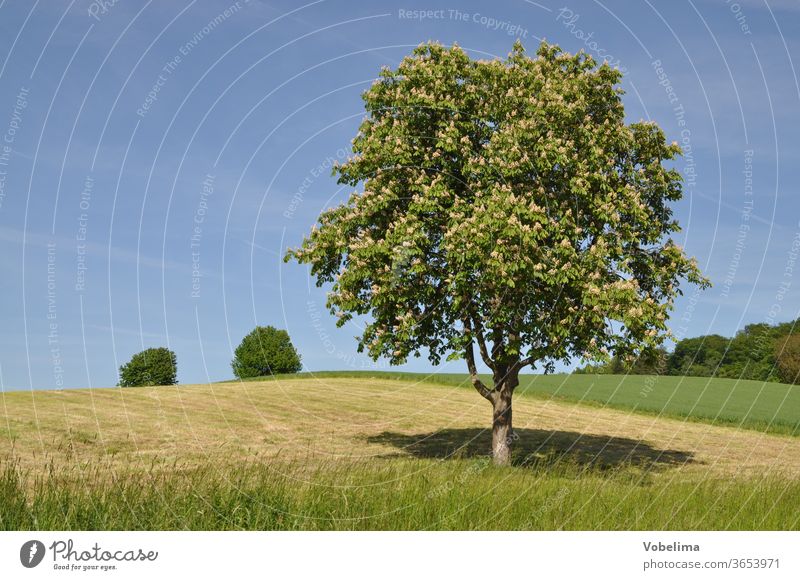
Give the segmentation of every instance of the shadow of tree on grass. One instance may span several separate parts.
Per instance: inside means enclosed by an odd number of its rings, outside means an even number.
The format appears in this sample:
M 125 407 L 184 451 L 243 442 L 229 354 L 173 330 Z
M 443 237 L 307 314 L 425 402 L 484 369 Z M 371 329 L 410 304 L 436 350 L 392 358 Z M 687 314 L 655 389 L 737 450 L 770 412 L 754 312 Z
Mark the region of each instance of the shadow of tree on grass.
M 602 436 L 566 431 L 555 431 L 523 428 L 514 430 L 514 451 L 512 463 L 517 466 L 532 465 L 545 466 L 559 463 L 574 464 L 588 468 L 605 469 L 628 466 L 634 466 L 650 470 L 679 466 L 694 462 L 694 454 L 689 451 L 656 448 L 643 441 L 622 437 Z M 367 442 L 394 446 L 402 451 L 391 455 L 438 459 L 488 457 L 491 447 L 491 433 L 490 429 L 470 428 L 446 429 L 426 434 L 408 434 L 389 432 L 367 437 Z

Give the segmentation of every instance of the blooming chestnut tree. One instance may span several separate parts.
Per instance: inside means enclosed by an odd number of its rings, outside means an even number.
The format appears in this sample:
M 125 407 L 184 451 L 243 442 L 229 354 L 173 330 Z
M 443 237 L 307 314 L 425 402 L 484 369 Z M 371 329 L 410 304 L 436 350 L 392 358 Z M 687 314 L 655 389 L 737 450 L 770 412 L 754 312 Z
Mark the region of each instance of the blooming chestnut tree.
M 665 324 L 682 280 L 708 286 L 694 261 L 669 236 L 680 229 L 669 206 L 682 196 L 680 173 L 664 164 L 681 152 L 652 121 L 626 124 L 619 84 L 621 73 L 583 53 L 572 55 L 544 42 L 532 59 L 518 42 L 505 60 L 472 60 L 459 46 L 420 45 L 393 70 L 384 67 L 377 81 L 363 94 L 367 114 L 353 142 L 353 156 L 333 169 L 340 183 L 357 188 L 345 203 L 324 212 L 299 248 L 289 250 L 285 258 L 309 264 L 318 286 L 330 285 L 327 302 L 340 327 L 355 315 L 368 315 L 358 346 L 373 358 L 386 357 L 395 365 L 425 353 L 434 365 L 444 357 L 465 359 L 473 386 L 493 405 L 493 457 L 498 465 L 511 462 L 512 397 L 520 371 L 529 366 L 551 372 L 556 362 L 575 359 L 602 360 L 613 354 L 632 358 L 658 347 L 669 333 Z M 492 384 L 484 384 L 478 373 L 478 356 L 492 372 Z

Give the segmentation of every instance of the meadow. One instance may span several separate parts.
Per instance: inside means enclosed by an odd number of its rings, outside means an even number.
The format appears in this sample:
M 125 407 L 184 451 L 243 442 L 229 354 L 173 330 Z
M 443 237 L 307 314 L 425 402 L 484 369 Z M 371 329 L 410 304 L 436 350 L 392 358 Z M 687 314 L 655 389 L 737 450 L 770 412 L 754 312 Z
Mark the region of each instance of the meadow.
M 683 376 L 569 374 L 539 375 L 530 374 L 520 376 L 520 384 L 515 395 L 561 400 L 632 411 L 666 417 L 678 418 L 781 434 L 800 435 L 800 386 L 771 382 Z M 472 390 L 468 375 L 455 373 L 425 375 L 416 373 L 388 372 L 356 372 L 337 371 L 311 374 L 317 378 L 343 377 L 385 379 L 459 386 Z M 491 377 L 483 374 L 484 383 L 491 384 Z
M 772 392 L 754 397 L 751 384 L 720 399 L 724 384 L 705 387 L 726 405 L 710 413 L 709 395 L 667 394 L 668 384 L 656 384 L 644 399 L 650 406 L 667 399 L 669 412 L 658 417 L 657 410 L 625 403 L 650 382 L 628 383 L 631 378 L 581 376 L 584 387 L 561 376 L 527 378 L 515 403 L 515 454 L 513 467 L 497 468 L 488 460 L 490 407 L 456 375 L 420 380 L 420 376 L 323 375 L 186 386 L 3 393 L 0 409 L 0 529 L 800 529 L 800 438 L 791 435 L 792 415 Z M 777 410 L 782 433 L 767 418 Z M 791 387 L 783 391 L 785 401 L 797 401 Z

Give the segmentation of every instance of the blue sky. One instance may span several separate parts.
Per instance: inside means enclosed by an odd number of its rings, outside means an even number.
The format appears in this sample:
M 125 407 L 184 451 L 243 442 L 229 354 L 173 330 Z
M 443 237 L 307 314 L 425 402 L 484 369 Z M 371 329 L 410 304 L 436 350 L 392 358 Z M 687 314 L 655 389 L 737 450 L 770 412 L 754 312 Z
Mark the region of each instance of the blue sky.
M 357 325 L 337 329 L 324 306 L 324 290 L 313 286 L 306 267 L 280 261 L 287 245 L 296 245 L 323 209 L 347 196 L 330 175 L 330 161 L 345 156 L 363 114 L 360 95 L 383 65 L 393 66 L 417 44 L 429 40 L 459 44 L 478 57 L 505 56 L 517 37 L 532 51 L 543 37 L 572 52 L 582 49 L 623 67 L 626 111 L 631 121 L 654 119 L 690 152 L 677 165 L 692 180 L 675 211 L 684 228 L 679 238 L 716 285 L 698 296 L 690 289 L 678 303 L 671 324 L 677 335 L 731 334 L 748 322 L 790 320 L 799 316 L 800 264 L 794 264 L 800 232 L 799 62 L 791 60 L 800 53 L 800 4 L 794 0 L 590 1 L 407 2 L 169 1 L 66 2 L 9 0 L 0 4 L 0 361 L 0 383 L 4 389 L 115 385 L 118 366 L 143 347 L 167 345 L 177 352 L 181 383 L 229 379 L 231 351 L 255 324 L 288 328 L 308 370 L 382 368 L 356 352 Z M 431 370 L 425 358 L 408 363 L 407 370 Z M 443 364 L 441 370 L 462 372 L 460 361 Z

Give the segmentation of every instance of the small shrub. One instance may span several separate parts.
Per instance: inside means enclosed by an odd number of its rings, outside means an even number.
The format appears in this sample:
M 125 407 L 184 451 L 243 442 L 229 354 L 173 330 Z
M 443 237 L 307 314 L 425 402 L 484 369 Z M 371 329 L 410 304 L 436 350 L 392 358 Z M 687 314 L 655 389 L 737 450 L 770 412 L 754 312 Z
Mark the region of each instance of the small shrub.
M 271 326 L 258 326 L 242 340 L 241 344 L 236 348 L 231 365 L 235 376 L 240 379 L 277 374 L 296 373 L 302 369 L 301 358 L 292 344 L 288 334 L 285 330 L 279 330 Z
M 119 386 L 126 387 L 162 385 L 172 385 L 176 383 L 177 369 L 176 354 L 172 351 L 163 347 L 147 349 L 134 355 L 128 363 L 120 367 L 120 377 Z

